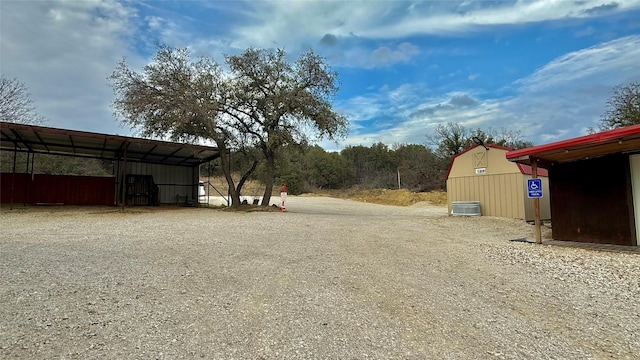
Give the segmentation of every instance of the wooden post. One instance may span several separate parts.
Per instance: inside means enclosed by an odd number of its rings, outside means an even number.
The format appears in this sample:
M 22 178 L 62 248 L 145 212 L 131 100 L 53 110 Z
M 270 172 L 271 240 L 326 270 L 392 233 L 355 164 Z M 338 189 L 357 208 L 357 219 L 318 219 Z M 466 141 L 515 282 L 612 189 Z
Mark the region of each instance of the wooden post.
M 541 232 L 540 209 L 540 198 L 533 198 L 534 204 L 535 227 L 536 244 L 542 244 L 541 236 Z M 532 158 L 532 178 L 537 178 L 537 159 Z
M 25 173 L 24 180 L 25 178 L 24 184 L 23 205 L 24 206 L 28 205 L 27 204 L 27 199 L 29 192 L 28 193 L 29 187 L 29 164 L 31 156 L 31 152 L 27 152 L 26 165 Z
M 124 145 L 124 156 L 122 168 L 121 181 L 121 202 L 122 210 L 126 209 L 125 208 L 126 202 L 126 188 L 127 184 L 126 184 L 127 162 L 127 151 L 129 143 L 129 142 L 125 140 Z
M 14 143 L 13 169 L 12 170 L 11 185 L 10 206 L 10 210 L 13 210 L 14 197 L 15 183 L 16 162 L 17 152 L 17 147 Z

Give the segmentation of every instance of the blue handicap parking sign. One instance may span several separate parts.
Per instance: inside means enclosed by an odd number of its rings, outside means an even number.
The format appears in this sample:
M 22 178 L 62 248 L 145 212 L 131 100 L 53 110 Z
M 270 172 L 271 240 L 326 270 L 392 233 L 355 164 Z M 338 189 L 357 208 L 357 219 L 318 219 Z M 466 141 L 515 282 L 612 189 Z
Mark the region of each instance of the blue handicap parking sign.
M 528 197 L 531 198 L 539 198 L 543 197 L 542 179 L 538 178 L 533 178 L 535 179 L 528 179 L 527 183 L 528 189 Z

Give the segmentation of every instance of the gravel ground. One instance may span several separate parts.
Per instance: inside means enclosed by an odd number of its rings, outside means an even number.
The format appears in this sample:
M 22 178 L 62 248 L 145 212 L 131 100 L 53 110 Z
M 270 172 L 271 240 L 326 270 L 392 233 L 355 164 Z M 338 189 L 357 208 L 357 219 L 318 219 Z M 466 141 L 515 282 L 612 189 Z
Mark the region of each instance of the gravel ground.
M 34 208 L 0 211 L 0 358 L 73 359 L 77 358 L 144 359 L 426 359 L 637 359 L 640 352 L 640 255 L 567 248 L 507 241 L 518 238 L 534 239 L 532 226 L 520 221 L 487 217 L 446 217 L 446 209 L 421 203 L 410 207 L 391 207 L 330 198 L 288 197 L 287 212 L 255 212 L 241 213 L 199 208 L 129 208 L 125 212 L 112 208 Z

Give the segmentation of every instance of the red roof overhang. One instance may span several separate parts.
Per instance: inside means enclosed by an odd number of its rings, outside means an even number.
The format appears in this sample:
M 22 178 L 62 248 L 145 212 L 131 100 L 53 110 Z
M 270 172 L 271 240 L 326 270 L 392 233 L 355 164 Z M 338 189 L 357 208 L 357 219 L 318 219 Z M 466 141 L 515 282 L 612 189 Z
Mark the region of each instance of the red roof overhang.
M 640 124 L 574 138 L 552 143 L 511 151 L 506 154 L 506 158 L 511 161 L 523 164 L 531 165 L 534 159 L 538 162 L 538 166 L 547 168 L 552 165 L 558 163 L 562 163 L 610 155 L 620 153 L 625 153 L 640 152 Z

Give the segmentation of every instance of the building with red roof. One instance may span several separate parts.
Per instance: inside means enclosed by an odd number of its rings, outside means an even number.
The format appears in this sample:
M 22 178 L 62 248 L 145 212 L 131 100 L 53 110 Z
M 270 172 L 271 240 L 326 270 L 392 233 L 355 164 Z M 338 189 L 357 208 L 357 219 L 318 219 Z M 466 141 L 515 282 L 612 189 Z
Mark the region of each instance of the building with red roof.
M 527 179 L 531 178 L 532 170 L 530 165 L 510 162 L 506 158 L 506 154 L 513 149 L 491 144 L 476 145 L 455 156 L 452 160 L 446 178 L 449 214 L 457 215 L 457 207 L 466 203 L 480 203 L 480 215 L 522 219 L 529 221 L 534 221 L 534 209 L 533 201 L 527 197 Z M 541 200 L 541 218 L 550 219 L 550 208 L 548 198 Z M 543 189 L 548 191 L 548 183 L 546 179 L 547 171 L 541 168 L 538 174 L 542 179 Z
M 552 226 L 552 239 L 557 240 L 639 246 L 640 236 L 640 125 L 626 127 L 537 146 L 511 151 L 505 155 L 508 160 L 523 165 L 533 165 L 547 169 L 549 182 Z

